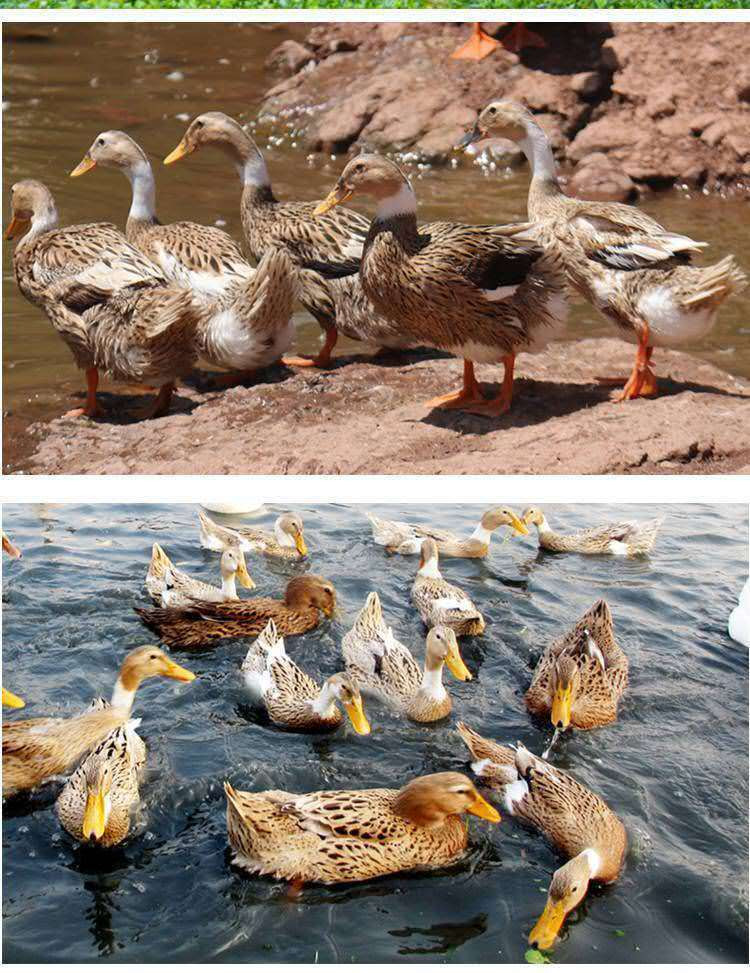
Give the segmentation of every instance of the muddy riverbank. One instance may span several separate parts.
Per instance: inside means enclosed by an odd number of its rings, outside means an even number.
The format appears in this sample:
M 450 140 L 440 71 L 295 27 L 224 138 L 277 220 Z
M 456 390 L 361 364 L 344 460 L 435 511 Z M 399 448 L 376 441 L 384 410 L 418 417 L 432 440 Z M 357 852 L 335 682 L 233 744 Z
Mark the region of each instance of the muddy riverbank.
M 748 472 L 750 468 L 750 384 L 683 353 L 659 350 L 656 366 L 664 389 L 660 399 L 619 404 L 609 401 L 609 392 L 594 382 L 594 372 L 608 374 L 626 373 L 632 365 L 632 347 L 612 338 L 557 343 L 541 355 L 518 357 L 516 397 L 511 414 L 496 420 L 425 407 L 424 402 L 460 383 L 460 362 L 413 355 L 372 359 L 356 356 L 338 359 L 336 367 L 326 372 L 270 370 L 266 383 L 219 392 L 202 392 L 190 385 L 180 387 L 172 416 L 129 424 L 124 414 L 137 400 L 105 393 L 101 401 L 113 410 L 109 420 L 59 419 L 30 428 L 33 453 L 18 464 L 27 473 L 264 473 L 327 474 L 350 473 L 661 473 Z M 479 379 L 497 380 L 497 369 L 480 368 Z

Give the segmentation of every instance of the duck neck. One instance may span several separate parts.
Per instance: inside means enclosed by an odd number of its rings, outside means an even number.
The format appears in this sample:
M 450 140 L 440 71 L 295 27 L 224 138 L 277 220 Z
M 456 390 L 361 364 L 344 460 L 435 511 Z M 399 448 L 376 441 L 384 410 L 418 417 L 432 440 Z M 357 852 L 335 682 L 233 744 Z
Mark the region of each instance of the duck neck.
M 433 699 L 443 699 L 446 694 L 442 681 L 443 667 L 442 663 L 436 667 L 426 661 L 420 688 L 421 693 Z
M 26 233 L 19 241 L 16 249 L 26 246 L 42 234 L 57 227 L 58 223 L 58 214 L 53 200 L 49 199 L 44 207 L 38 212 L 34 213 L 29 230 Z
M 265 161 L 260 151 L 243 130 L 239 129 L 232 141 L 227 143 L 223 147 L 230 158 L 238 174 L 242 188 L 242 198 L 244 203 L 252 205 L 268 204 L 276 202 L 272 189 L 270 178 Z
M 541 519 L 541 522 L 535 525 L 537 528 L 538 534 L 547 534 L 552 532 L 549 524 L 544 514 Z
M 329 684 L 324 683 L 317 697 L 312 701 L 311 708 L 319 717 L 331 717 L 335 711 L 335 696 Z
M 150 163 L 145 158 L 137 161 L 124 171 L 131 185 L 132 193 L 131 207 L 128 216 L 129 221 L 156 223 L 155 198 L 155 183 Z
M 409 182 L 404 179 L 393 193 L 378 199 L 376 213 L 373 223 L 376 229 L 378 224 L 391 230 L 405 243 L 417 238 L 416 198 Z
M 113 708 L 125 710 L 128 714 L 131 711 L 137 688 L 137 683 L 133 686 L 130 681 L 121 674 L 116 681 L 113 693 L 111 699 L 111 704 Z
M 601 870 L 602 864 L 602 860 L 600 854 L 594 849 L 589 847 L 585 849 L 576 856 L 575 860 L 582 862 L 585 866 L 588 873 L 588 880 L 590 881 L 597 878 Z
M 236 586 L 236 574 L 232 572 L 222 576 L 222 580 L 221 591 L 222 595 L 225 600 L 238 600 L 238 596 Z
M 418 575 L 428 578 L 441 579 L 441 576 L 438 565 L 438 561 L 436 557 L 431 557 L 419 568 Z
M 557 186 L 556 167 L 550 144 L 546 135 L 539 125 L 532 121 L 526 123 L 526 135 L 517 143 L 527 159 L 532 171 L 532 179 L 537 182 L 550 182 Z
M 471 539 L 476 540 L 485 545 L 489 546 L 491 540 L 492 532 L 483 526 L 484 525 L 480 522 L 471 535 Z
M 278 522 L 274 526 L 274 535 L 279 546 L 286 548 L 295 548 L 295 539 L 285 531 Z

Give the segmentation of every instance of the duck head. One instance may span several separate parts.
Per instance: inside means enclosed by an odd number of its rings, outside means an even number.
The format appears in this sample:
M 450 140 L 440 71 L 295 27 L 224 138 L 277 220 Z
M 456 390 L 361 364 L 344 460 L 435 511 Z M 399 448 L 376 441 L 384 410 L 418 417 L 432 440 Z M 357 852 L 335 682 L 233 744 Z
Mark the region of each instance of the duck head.
M 448 817 L 468 813 L 497 824 L 501 819 L 500 814 L 479 793 L 469 778 L 462 774 L 451 772 L 443 772 L 420 777 L 413 780 L 399 791 L 394 804 L 395 813 L 422 827 L 433 829 L 443 827 Z

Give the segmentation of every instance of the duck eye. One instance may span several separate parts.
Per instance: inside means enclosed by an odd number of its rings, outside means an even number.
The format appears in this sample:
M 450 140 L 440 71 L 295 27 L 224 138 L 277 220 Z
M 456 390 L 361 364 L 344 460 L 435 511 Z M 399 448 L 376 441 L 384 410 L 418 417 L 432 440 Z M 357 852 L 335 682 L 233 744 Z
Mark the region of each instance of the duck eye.
M 495 115 L 497 110 L 496 109 L 494 106 L 492 107 L 490 107 L 489 112 L 490 115 Z
M 201 128 L 204 126 L 204 122 L 200 120 L 197 120 L 195 124 L 197 128 Z
M 102 146 L 105 144 L 103 138 L 99 138 L 97 141 L 97 145 Z
M 151 654 L 150 656 L 150 660 L 154 661 L 158 659 L 158 655 L 156 654 Z

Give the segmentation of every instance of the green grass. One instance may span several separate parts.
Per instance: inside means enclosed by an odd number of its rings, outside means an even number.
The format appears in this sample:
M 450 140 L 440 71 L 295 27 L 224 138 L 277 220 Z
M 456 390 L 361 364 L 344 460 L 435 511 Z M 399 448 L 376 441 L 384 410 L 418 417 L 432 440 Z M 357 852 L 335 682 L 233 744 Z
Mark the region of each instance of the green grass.
M 182 0 L 0 0 L 0 8 L 24 8 L 39 9 L 62 8 L 137 9 L 194 8 L 249 9 L 361 9 L 380 8 L 403 9 L 422 9 L 440 6 L 446 9 L 477 8 L 606 9 L 731 9 L 750 8 L 750 0 L 447 0 L 443 3 L 426 0 L 274 0 Z

